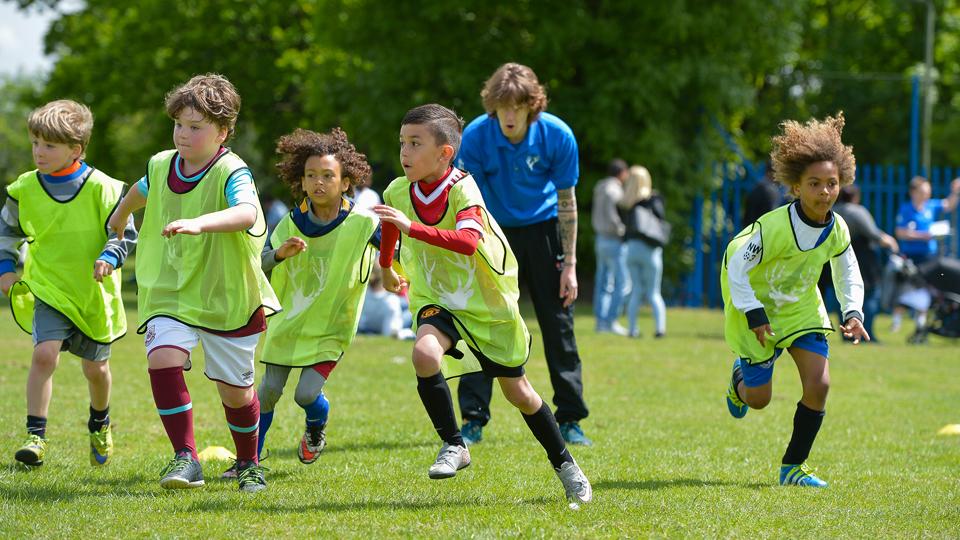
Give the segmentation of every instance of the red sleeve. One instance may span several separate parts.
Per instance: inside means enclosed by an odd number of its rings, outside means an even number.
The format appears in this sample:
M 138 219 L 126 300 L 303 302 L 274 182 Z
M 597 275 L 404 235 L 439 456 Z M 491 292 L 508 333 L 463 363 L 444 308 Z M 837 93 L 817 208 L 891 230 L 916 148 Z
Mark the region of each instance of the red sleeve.
M 414 222 L 411 226 L 409 236 L 427 243 L 465 255 L 473 255 L 476 251 L 481 236 L 480 232 L 474 229 L 448 230 L 424 225 Z
M 379 264 L 382 268 L 387 268 L 391 266 L 393 259 L 396 245 L 400 232 L 396 226 L 383 220 L 381 223 L 381 236 Z
M 473 207 L 467 208 L 457 213 L 456 218 L 457 225 L 466 220 L 470 220 L 474 221 L 482 227 L 483 223 L 480 207 L 474 205 Z

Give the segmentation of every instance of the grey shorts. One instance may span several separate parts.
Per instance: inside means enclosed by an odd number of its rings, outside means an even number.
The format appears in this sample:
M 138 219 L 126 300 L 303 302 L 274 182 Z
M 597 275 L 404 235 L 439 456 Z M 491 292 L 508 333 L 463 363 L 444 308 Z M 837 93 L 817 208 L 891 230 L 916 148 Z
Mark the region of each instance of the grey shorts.
M 109 359 L 111 352 L 111 346 L 93 341 L 86 336 L 64 315 L 39 299 L 35 299 L 33 326 L 33 342 L 35 346 L 44 341 L 57 340 L 62 340 L 61 351 L 67 351 L 83 359 L 94 361 L 105 361 Z

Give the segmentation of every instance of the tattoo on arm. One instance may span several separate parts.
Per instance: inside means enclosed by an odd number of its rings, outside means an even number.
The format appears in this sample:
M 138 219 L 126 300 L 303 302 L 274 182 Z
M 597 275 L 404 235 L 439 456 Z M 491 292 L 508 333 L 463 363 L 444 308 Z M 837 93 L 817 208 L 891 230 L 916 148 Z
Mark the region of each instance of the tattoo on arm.
M 565 255 L 564 263 L 568 264 L 576 264 L 576 245 L 578 218 L 576 201 L 574 188 L 569 188 L 558 191 L 558 223 L 562 248 Z

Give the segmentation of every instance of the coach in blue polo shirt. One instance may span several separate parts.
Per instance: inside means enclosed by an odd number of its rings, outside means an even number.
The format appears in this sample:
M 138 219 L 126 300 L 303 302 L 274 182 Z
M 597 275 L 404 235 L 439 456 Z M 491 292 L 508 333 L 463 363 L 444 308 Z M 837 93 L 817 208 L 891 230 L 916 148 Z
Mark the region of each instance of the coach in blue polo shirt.
M 578 423 L 589 414 L 583 396 L 581 365 L 574 334 L 573 303 L 577 297 L 576 254 L 577 211 L 574 191 L 579 175 L 577 142 L 570 128 L 557 117 L 545 112 L 547 101 L 545 90 L 529 67 L 514 63 L 502 64 L 486 82 L 481 94 L 486 113 L 472 121 L 464 131 L 456 165 L 472 174 L 481 190 L 487 208 L 502 228 L 518 261 L 520 277 L 530 292 L 543 338 L 546 359 L 554 391 L 555 415 L 565 440 L 572 444 L 590 444 Z M 459 386 L 459 403 L 464 422 L 461 435 L 469 444 L 480 441 L 483 427 L 490 419 L 491 379 L 480 373 L 462 377 Z

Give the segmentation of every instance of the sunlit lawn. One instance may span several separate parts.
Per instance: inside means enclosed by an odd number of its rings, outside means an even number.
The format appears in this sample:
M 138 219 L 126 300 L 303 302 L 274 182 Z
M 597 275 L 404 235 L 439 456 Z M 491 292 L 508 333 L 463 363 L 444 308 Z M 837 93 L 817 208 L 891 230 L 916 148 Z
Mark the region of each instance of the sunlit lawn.
M 821 537 L 960 536 L 960 437 L 937 436 L 942 425 L 960 422 L 960 357 L 957 344 L 939 340 L 921 347 L 904 345 L 904 335 L 888 336 L 883 346 L 849 346 L 832 339 L 832 385 L 826 420 L 810 461 L 831 487 L 819 491 L 775 486 L 777 466 L 789 435 L 800 383 L 788 356 L 777 365 L 773 403 L 737 422 L 729 416 L 723 402 L 731 357 L 722 340 L 721 312 L 671 309 L 667 339 L 633 339 L 594 334 L 586 305 L 577 321 L 590 417 L 582 424 L 596 446 L 572 450 L 593 483 L 595 502 L 575 512 L 564 503 L 561 485 L 517 412 L 500 395 L 494 398 L 494 421 L 485 429 L 483 442 L 471 449 L 474 464 L 451 480 L 431 481 L 425 473 L 440 445 L 417 396 L 415 378 L 408 360 L 412 343 L 360 336 L 326 386 L 332 405 L 327 449 L 316 464 L 304 467 L 295 457 L 303 419 L 288 387 L 268 436 L 268 491 L 253 496 L 238 493 L 235 483 L 217 479 L 224 463 L 205 463 L 206 487 L 193 491 L 167 492 L 158 487 L 158 471 L 172 453 L 152 402 L 141 338 L 132 333 L 115 345 L 112 366 L 115 386 L 112 407 L 117 453 L 111 465 L 96 469 L 88 465 L 86 429 L 87 390 L 75 358 L 65 355 L 57 373 L 48 431 L 50 444 L 46 465 L 31 472 L 14 465 L 13 453 L 24 440 L 25 386 L 32 341 L 0 310 L 0 436 L 0 537 L 88 537 L 171 536 L 236 538 L 243 536 L 396 537 L 542 536 L 555 537 Z M 189 377 L 199 447 L 232 445 L 213 384 L 203 377 L 199 357 Z M 548 400 L 551 395 L 538 334 L 528 372 L 533 384 Z

